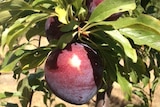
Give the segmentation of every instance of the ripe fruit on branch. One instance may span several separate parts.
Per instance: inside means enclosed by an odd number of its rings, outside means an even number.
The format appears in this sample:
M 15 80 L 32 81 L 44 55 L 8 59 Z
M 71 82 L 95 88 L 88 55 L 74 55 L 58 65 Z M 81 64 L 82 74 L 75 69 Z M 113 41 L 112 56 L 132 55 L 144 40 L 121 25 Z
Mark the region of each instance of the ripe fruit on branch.
M 97 52 L 87 45 L 82 43 L 75 42 L 69 44 L 62 50 L 58 49 L 55 51 L 51 52 L 51 53 L 48 58 L 45 65 L 45 77 L 48 84 L 53 93 L 62 99 L 70 103 L 75 104 L 83 104 L 88 102 L 97 92 L 97 91 L 101 84 L 102 80 L 103 67 L 102 64 L 101 59 L 97 53 Z
M 61 23 L 59 22 L 57 17 L 49 17 L 46 21 L 45 26 L 45 30 L 47 38 L 47 39 L 50 43 L 53 39 L 59 39 L 63 33 L 63 32 L 60 31 L 60 27 L 59 27 Z

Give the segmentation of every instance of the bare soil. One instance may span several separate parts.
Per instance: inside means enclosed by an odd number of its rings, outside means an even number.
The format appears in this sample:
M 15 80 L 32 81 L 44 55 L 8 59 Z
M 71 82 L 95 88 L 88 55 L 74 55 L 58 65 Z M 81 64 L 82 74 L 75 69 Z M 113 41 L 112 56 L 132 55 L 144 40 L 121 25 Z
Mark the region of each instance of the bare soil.
M 134 96 L 132 98 L 132 102 L 128 102 L 124 100 L 124 97 L 119 85 L 115 83 L 114 83 L 113 87 L 114 87 L 111 94 L 111 107 L 125 107 L 126 104 L 132 103 L 136 106 L 134 107 L 141 107 L 137 105 L 140 105 L 141 101 L 138 97 Z M 17 82 L 14 78 L 13 80 L 12 74 L 4 74 L 0 75 L 0 93 L 5 92 L 15 92 L 16 90 Z M 88 104 L 80 105 L 76 105 L 70 104 L 64 101 L 53 95 L 53 96 L 55 99 L 55 100 L 52 105 L 52 107 L 93 107 L 95 106 L 94 99 L 95 101 L 95 96 Z M 46 106 L 43 102 L 43 93 L 41 92 L 35 92 L 33 96 L 32 102 L 32 106 L 30 107 L 46 107 Z M 151 107 L 159 107 L 160 103 L 160 93 L 158 91 L 160 90 L 160 86 L 157 87 L 153 101 L 153 106 Z M 7 102 L 9 103 L 7 104 L 12 103 L 17 104 L 21 107 L 20 102 L 19 104 L 19 99 L 16 97 L 11 97 L 13 98 L 2 99 L 0 100 L 0 104 Z M 61 103 L 61 106 L 57 106 L 55 105 L 60 105 Z M 62 106 L 63 103 L 66 106 Z M 11 107 L 10 106 L 6 106 L 9 107 Z

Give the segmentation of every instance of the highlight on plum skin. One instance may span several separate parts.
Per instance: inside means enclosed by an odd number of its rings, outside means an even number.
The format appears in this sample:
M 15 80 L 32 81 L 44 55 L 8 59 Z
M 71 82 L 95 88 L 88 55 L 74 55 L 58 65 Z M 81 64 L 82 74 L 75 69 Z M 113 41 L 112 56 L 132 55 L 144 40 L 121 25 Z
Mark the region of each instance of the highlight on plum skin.
M 78 42 L 74 43 L 68 44 L 66 48 L 62 50 L 58 49 L 50 53 L 45 65 L 45 78 L 47 82 L 48 85 L 54 94 L 60 98 L 70 103 L 74 104 L 78 104 L 78 105 L 87 103 L 97 92 L 101 85 L 102 79 L 103 69 L 103 65 L 100 57 L 97 53 L 96 51 L 95 51 L 87 45 L 82 43 L 76 43 Z

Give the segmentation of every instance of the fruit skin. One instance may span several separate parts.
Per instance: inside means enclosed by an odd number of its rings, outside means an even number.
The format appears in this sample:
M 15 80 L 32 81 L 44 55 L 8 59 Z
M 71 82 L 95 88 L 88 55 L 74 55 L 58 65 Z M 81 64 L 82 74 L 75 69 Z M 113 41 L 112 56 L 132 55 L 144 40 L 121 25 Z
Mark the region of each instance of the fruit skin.
M 88 6 L 86 7 L 89 7 L 89 12 L 92 13 L 95 8 L 102 2 L 104 1 L 102 0 L 91 0 L 93 1 L 90 0 L 90 4 L 88 1 L 87 4 Z M 123 13 L 121 12 L 113 14 L 105 20 L 109 21 L 114 21 L 118 19 Z
M 104 0 L 92 0 L 89 6 L 89 11 L 91 12 Z
M 45 27 L 45 31 L 47 38 L 48 41 L 50 42 L 54 39 L 58 40 L 63 34 L 64 33 L 60 31 L 60 27 L 58 27 L 62 24 L 58 21 L 58 18 L 56 17 L 50 17 L 46 20 Z
M 101 59 L 97 53 L 87 45 L 82 43 L 78 43 L 74 43 L 68 44 L 66 48 L 62 50 L 59 49 L 55 51 L 51 52 L 51 53 L 48 58 L 45 65 L 45 77 L 48 84 L 53 93 L 57 96 L 66 101 L 70 103 L 79 105 L 82 104 L 86 103 L 96 94 L 98 89 L 100 88 L 102 80 L 103 67 Z

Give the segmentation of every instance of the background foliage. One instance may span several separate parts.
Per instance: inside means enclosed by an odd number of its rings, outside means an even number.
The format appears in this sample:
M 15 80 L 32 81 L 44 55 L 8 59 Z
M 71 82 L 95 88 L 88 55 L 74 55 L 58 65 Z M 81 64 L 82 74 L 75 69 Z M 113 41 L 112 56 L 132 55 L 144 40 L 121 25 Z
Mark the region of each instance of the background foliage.
M 127 100 L 131 100 L 131 95 L 134 94 L 140 97 L 143 101 L 141 105 L 143 107 L 152 107 L 152 101 L 156 87 L 159 83 L 160 79 L 160 23 L 160 15 L 160 0 L 110 0 L 106 0 L 101 4 L 89 15 L 85 1 L 81 0 L 73 0 L 69 1 L 65 0 L 0 0 L 0 39 L 1 51 L 5 56 L 3 62 L 0 66 L 1 67 L 0 72 L 5 73 L 13 72 L 13 78 L 18 80 L 17 92 L 8 92 L 0 93 L 0 99 L 11 97 L 18 96 L 23 107 L 31 105 L 33 93 L 37 91 L 44 92 L 44 103 L 48 106 L 46 102 L 49 100 L 52 104 L 51 93 L 48 88 L 44 79 L 44 72 L 40 65 L 44 63 L 48 53 L 57 47 L 62 48 L 76 36 L 78 36 L 79 40 L 88 44 L 92 47 L 99 51 L 104 61 L 105 68 L 103 80 L 104 84 L 102 88 L 106 91 L 112 86 L 113 82 L 117 82 L 121 87 Z M 45 35 L 45 30 L 44 28 L 46 19 L 53 16 L 58 16 L 59 21 L 62 23 L 61 30 L 65 34 L 58 40 L 54 40 L 46 46 L 41 47 L 41 37 Z M 119 12 L 123 12 L 123 15 L 117 21 L 111 21 L 105 20 L 111 15 Z M 37 45 L 32 44 L 32 38 L 38 35 L 39 38 L 34 41 L 38 41 Z M 149 85 L 150 93 L 146 95 L 144 88 Z M 150 73 L 152 70 L 154 74 L 154 80 L 150 82 Z M 21 38 L 26 38 L 28 42 L 20 43 Z M 20 79 L 21 75 L 25 75 L 26 78 Z M 33 46 L 33 49 L 28 49 L 27 46 Z M 29 71 L 34 69 L 35 73 Z M 7 102 L 1 105 L 7 105 Z M 7 48 L 7 52 L 3 51 Z

